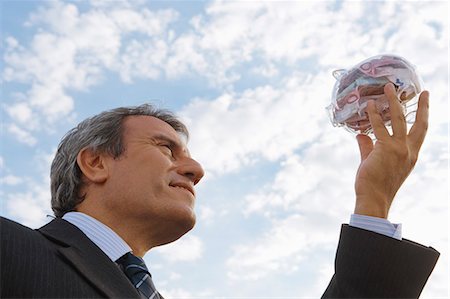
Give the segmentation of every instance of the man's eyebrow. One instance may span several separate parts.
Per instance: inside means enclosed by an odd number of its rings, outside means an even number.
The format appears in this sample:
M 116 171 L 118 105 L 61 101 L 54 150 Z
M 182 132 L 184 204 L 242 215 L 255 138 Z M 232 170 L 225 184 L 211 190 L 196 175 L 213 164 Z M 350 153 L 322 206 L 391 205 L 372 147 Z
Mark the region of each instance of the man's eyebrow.
M 162 134 L 159 134 L 152 136 L 152 139 L 168 142 L 170 147 L 176 147 L 181 148 L 183 147 L 181 143 L 173 139 L 172 138 Z

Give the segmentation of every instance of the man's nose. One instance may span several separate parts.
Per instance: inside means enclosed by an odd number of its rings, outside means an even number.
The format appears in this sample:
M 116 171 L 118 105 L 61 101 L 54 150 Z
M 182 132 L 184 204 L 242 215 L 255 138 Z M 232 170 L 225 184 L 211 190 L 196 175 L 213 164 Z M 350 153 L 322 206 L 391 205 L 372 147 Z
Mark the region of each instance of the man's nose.
M 194 184 L 195 185 L 199 182 L 204 175 L 204 171 L 201 165 L 195 160 L 191 158 L 186 158 L 179 166 L 177 170 L 179 174 L 189 178 Z

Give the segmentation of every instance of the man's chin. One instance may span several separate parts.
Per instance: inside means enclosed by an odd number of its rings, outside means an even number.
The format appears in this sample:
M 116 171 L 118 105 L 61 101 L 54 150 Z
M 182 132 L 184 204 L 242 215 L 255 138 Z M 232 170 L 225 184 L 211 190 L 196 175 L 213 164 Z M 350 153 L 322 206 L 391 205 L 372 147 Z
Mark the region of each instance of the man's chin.
M 196 216 L 193 210 L 189 216 L 182 219 L 178 222 L 179 230 L 181 234 L 180 237 L 187 233 L 188 232 L 193 229 L 196 223 Z
M 191 230 L 192 230 L 195 225 L 196 221 L 196 217 L 194 213 L 192 212 L 193 213 L 189 216 L 181 217 L 177 219 L 172 219 L 170 226 L 170 233 L 166 235 L 169 237 L 160 245 L 168 244 L 177 240 L 183 236 Z

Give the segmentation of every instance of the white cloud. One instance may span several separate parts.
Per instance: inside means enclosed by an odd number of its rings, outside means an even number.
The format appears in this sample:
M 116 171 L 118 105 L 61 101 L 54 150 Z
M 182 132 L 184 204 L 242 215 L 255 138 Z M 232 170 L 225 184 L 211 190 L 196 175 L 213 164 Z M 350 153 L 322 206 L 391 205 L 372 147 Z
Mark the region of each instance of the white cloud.
M 318 265 L 318 272 L 315 283 L 310 291 L 312 293 L 308 294 L 305 294 L 305 297 L 314 297 L 324 292 L 326 289 L 331 279 L 331 274 L 334 273 L 334 264 L 332 263 L 324 263 L 320 265 Z
M 278 220 L 273 222 L 272 228 L 259 238 L 246 244 L 235 246 L 233 255 L 227 261 L 228 272 L 227 273 L 228 277 L 233 280 L 257 280 L 263 278 L 268 275 L 275 275 L 283 273 L 290 273 L 297 272 L 301 267 L 304 260 L 313 249 L 317 246 L 336 242 L 335 237 L 335 231 L 318 229 L 315 224 L 304 217 L 299 215 L 292 215 L 282 220 Z
M 161 292 L 164 294 L 164 298 L 172 299 L 193 298 L 193 296 L 189 291 L 181 289 L 164 290 L 164 288 Z
M 163 41 L 159 40 L 155 41 L 151 40 L 146 42 L 140 42 L 133 40 L 127 44 L 123 53 L 120 58 L 120 75 L 123 80 L 128 83 L 132 81 L 132 78 L 139 78 L 156 79 L 161 76 L 161 66 L 166 58 L 168 45 Z M 147 63 L 142 63 L 144 61 Z
M 170 262 L 179 262 L 194 261 L 202 257 L 203 253 L 203 243 L 200 238 L 192 234 L 190 234 L 180 239 L 176 242 L 165 245 L 154 249 L 155 251 L 166 260 Z
M 250 68 L 250 73 L 257 72 L 264 76 L 272 77 L 277 74 L 278 64 L 288 64 L 297 70 L 311 72 L 311 66 L 302 65 L 301 60 L 307 58 L 316 59 L 315 64 L 324 68 L 349 66 L 368 56 L 387 51 L 410 53 L 409 49 L 414 48 L 416 54 L 410 59 L 435 67 L 441 67 L 437 59 L 429 60 L 428 53 L 447 48 L 447 22 L 445 15 L 445 2 L 434 3 L 442 7 L 440 16 L 435 14 L 436 8 L 423 3 L 404 5 L 397 3 L 381 3 L 343 2 L 334 12 L 331 3 L 310 1 L 304 2 L 234 2 L 219 1 L 208 3 L 204 12 L 193 17 L 185 30 L 177 35 L 171 26 L 179 19 L 179 12 L 169 9 L 151 11 L 138 2 L 122 2 L 118 5 L 103 4 L 93 1 L 91 10 L 81 11 L 73 3 L 50 2 L 33 14 L 28 22 L 30 28 L 41 26 L 28 47 L 23 46 L 13 37 L 6 37 L 5 70 L 3 76 L 6 81 L 33 82 L 25 97 L 30 99 L 29 109 L 33 109 L 33 116 L 45 115 L 44 122 L 52 122 L 65 118 L 73 109 L 73 99 L 67 94 L 71 89 L 84 90 L 100 82 L 106 70 L 117 72 L 125 82 L 131 82 L 135 78 L 157 79 L 164 75 L 171 79 L 190 74 L 206 77 L 215 86 L 223 86 L 233 91 L 233 82 L 241 78 L 242 67 L 249 63 L 256 63 L 261 65 Z M 374 20 L 367 11 L 380 11 Z M 386 44 L 386 36 L 391 31 L 398 32 L 391 35 Z M 378 28 L 368 31 L 364 28 L 369 25 Z M 438 51 L 444 60 L 447 51 Z M 402 13 L 402 18 L 392 17 Z M 413 30 L 414 34 L 403 34 Z M 439 33 L 434 27 L 441 28 Z
M 192 72 L 199 74 L 208 74 L 208 60 L 204 52 L 199 48 L 198 41 L 198 37 L 191 33 L 184 33 L 172 41 L 169 49 L 170 53 L 164 66 L 165 72 L 168 78 L 176 78 Z M 212 81 L 216 82 L 220 82 L 220 75 Z
M 227 93 L 213 100 L 195 100 L 181 112 L 191 131 L 192 135 L 190 146 L 197 159 L 205 165 L 207 172 L 213 175 L 237 170 L 246 165 L 250 165 L 262 158 L 273 161 L 293 152 L 298 146 L 313 141 L 322 133 L 321 127 L 330 126 L 324 108 L 327 104 L 328 92 L 322 86 L 330 86 L 331 76 L 323 73 L 315 77 L 302 74 L 297 74 L 287 79 L 277 88 L 268 85 L 246 90 L 241 93 Z
M 253 73 L 254 73 L 261 76 L 270 78 L 279 75 L 279 71 L 275 65 L 273 64 L 267 64 L 269 65 L 265 65 L 253 68 Z
M 30 100 L 31 105 L 37 108 L 37 110 L 42 112 L 44 117 L 47 122 L 52 123 L 57 120 L 60 120 L 62 116 L 69 117 L 70 112 L 73 110 L 74 102 L 72 98 L 66 95 L 64 91 L 57 85 L 41 85 L 35 84 L 29 92 Z
M 179 280 L 182 276 L 182 275 L 176 272 L 172 272 L 171 274 L 170 272 L 170 280 Z
M 164 298 L 171 299 L 188 299 L 209 298 L 216 298 L 216 296 L 212 295 L 212 291 L 202 291 L 194 294 L 192 291 L 180 288 L 170 288 L 164 287 L 159 289 L 161 294 L 163 294 Z
M 312 143 L 304 146 L 300 155 L 289 156 L 281 164 L 281 168 L 275 175 L 273 181 L 264 186 L 262 191 L 248 195 L 246 199 L 247 205 L 246 213 L 259 212 L 271 214 L 275 208 L 287 211 L 296 211 L 316 213 L 323 211 L 324 215 L 340 215 L 352 206 L 354 196 L 353 191 L 353 182 L 359 160 L 359 153 L 356 138 L 343 130 L 331 127 L 324 129 L 324 133 Z M 323 210 L 323 206 L 327 206 L 327 210 Z
M 0 186 L 1 184 L 13 186 L 22 183 L 22 178 L 10 174 L 3 177 L 0 177 Z
M 216 217 L 216 213 L 215 209 L 212 208 L 203 204 L 199 207 L 199 219 L 202 223 L 206 222 L 206 223 L 210 222 Z
M 229 277 L 233 279 L 247 279 L 251 280 L 263 278 L 270 274 L 295 272 L 308 263 L 304 258 L 325 247 L 335 247 L 337 243 L 336 239 L 340 224 L 348 221 L 354 205 L 353 181 L 359 160 L 356 140 L 346 132 L 340 131 L 333 132 L 334 128 L 327 128 L 324 133 L 312 143 L 304 146 L 300 155 L 289 155 L 281 163 L 279 170 L 271 181 L 257 191 L 246 196 L 244 215 L 260 214 L 266 217 L 271 223 L 269 231 L 243 245 L 235 246 L 233 254 L 227 262 Z M 322 276 L 313 291 L 316 297 L 319 291 L 317 285 L 323 285 L 326 281 Z M 333 273 L 328 272 L 328 281 Z
M 16 103 L 6 108 L 7 111 L 11 118 L 12 118 L 18 121 L 19 123 L 24 124 L 31 121 L 32 117 L 32 111 L 27 103 Z
M 413 15 L 406 22 L 403 18 L 389 23 L 392 14 L 398 14 L 400 10 L 415 11 L 418 4 L 406 8 L 393 3 L 364 5 L 357 2 L 345 2 L 338 13 L 334 13 L 321 3 L 310 2 L 294 3 L 285 6 L 278 3 L 260 3 L 248 5 L 240 2 L 215 2 L 208 7 L 205 16 L 199 16 L 195 21 L 197 43 L 190 43 L 204 47 L 202 53 L 216 53 L 208 68 L 221 64 L 221 60 L 228 60 L 227 64 L 221 65 L 222 72 L 214 71 L 215 77 L 232 71 L 235 66 L 243 65 L 249 58 L 254 59 L 260 56 L 268 63 L 257 66 L 257 70 L 271 69 L 282 59 L 291 62 L 307 57 L 320 57 L 316 62 L 322 71 L 312 78 L 300 74 L 285 78 L 282 84 L 274 83 L 239 92 L 227 92 L 215 99 L 196 99 L 182 112 L 189 122 L 193 137 L 191 145 L 212 174 L 223 173 L 238 170 L 241 166 L 253 163 L 262 156 L 269 159 L 277 159 L 298 146 L 313 139 L 316 134 L 309 134 L 326 125 L 323 121 L 318 128 L 317 123 L 329 98 L 332 84 L 330 73 L 332 68 L 349 67 L 370 56 L 388 51 L 409 54 L 415 43 L 427 43 L 426 58 L 417 53 L 407 58 L 417 64 L 427 66 L 428 72 L 439 70 L 444 74 L 447 51 L 443 51 L 445 36 L 438 39 L 427 33 L 432 28 L 425 22 Z M 363 34 L 365 25 L 362 18 L 371 8 L 382 11 L 375 20 L 369 20 L 382 27 Z M 420 32 L 420 39 L 403 34 L 411 29 L 408 22 L 416 24 L 415 31 Z M 442 83 L 435 92 L 445 92 L 446 75 L 437 80 Z M 446 21 L 444 16 L 434 16 L 434 22 L 444 27 Z M 281 136 L 296 136 L 297 140 L 280 142 Z M 428 53 L 437 53 L 442 59 L 430 60 Z M 400 40 L 392 43 L 395 39 L 408 37 L 408 46 Z M 302 134 L 290 131 L 292 127 L 302 130 Z M 386 45 L 386 36 L 395 29 L 396 34 L 391 34 Z M 301 71 L 304 66 L 300 63 L 295 68 Z M 221 58 L 231 53 L 237 57 Z M 312 112 L 308 114 L 302 107 L 308 107 Z M 355 26 L 355 20 L 361 20 L 360 26 Z M 315 28 L 315 30 L 301 30 L 304 28 Z M 345 41 L 352 41 L 350 48 Z M 225 37 L 217 41 L 216 36 Z M 439 109 L 441 114 L 447 110 Z M 309 68 L 305 73 L 312 73 Z M 298 15 L 306 16 L 298 19 Z M 288 31 L 296 29 L 295 33 Z
M 12 124 L 7 127 L 8 132 L 12 135 L 15 136 L 18 141 L 26 144 L 32 146 L 36 144 L 37 143 L 37 139 L 31 135 L 31 133 L 21 128 L 14 124 Z
M 14 192 L 7 195 L 5 206 L 5 209 L 11 218 L 27 226 L 34 228 L 38 228 L 50 220 L 46 215 L 53 215 L 50 206 L 50 193 L 48 185 L 44 183 L 39 184 L 28 180 L 25 192 Z
M 38 228 L 52 219 L 46 215 L 53 215 L 51 208 L 50 180 L 49 175 L 50 165 L 53 159 L 55 150 L 51 152 L 39 152 L 32 158 L 34 170 L 38 171 L 43 176 L 34 177 L 26 176 L 20 177 L 10 174 L 0 179 L 0 183 L 10 185 L 11 189 L 4 196 L 2 203 L 2 208 L 4 208 L 5 216 L 14 220 L 20 223 L 34 228 Z
M 172 10 L 151 11 L 147 8 L 140 10 L 130 6 L 114 6 L 82 12 L 73 4 L 54 1 L 48 3 L 32 14 L 27 24 L 30 28 L 39 28 L 27 46 L 22 45 L 13 37 L 6 37 L 5 68 L 2 77 L 7 82 L 20 82 L 29 84 L 30 88 L 20 96 L 26 102 L 11 103 L 11 107 L 7 110 L 14 123 L 23 123 L 31 119 L 35 120 L 26 129 L 22 128 L 23 136 L 28 131 L 45 128 L 70 116 L 74 106 L 73 98 L 67 94 L 71 90 L 85 90 L 102 81 L 104 71 L 109 70 L 121 73 L 123 78 L 129 80 L 133 76 L 155 78 L 153 63 L 157 66 L 161 63 L 161 56 L 155 55 L 155 49 L 164 49 L 163 35 L 166 31 L 166 27 L 177 18 L 177 13 Z M 149 42 L 138 43 L 127 42 L 120 56 L 123 40 L 133 34 L 143 34 Z M 155 47 L 147 50 L 149 43 Z M 17 128 L 17 124 L 12 124 L 12 128 Z M 134 52 L 132 59 L 127 59 Z M 147 59 L 149 63 L 141 63 Z

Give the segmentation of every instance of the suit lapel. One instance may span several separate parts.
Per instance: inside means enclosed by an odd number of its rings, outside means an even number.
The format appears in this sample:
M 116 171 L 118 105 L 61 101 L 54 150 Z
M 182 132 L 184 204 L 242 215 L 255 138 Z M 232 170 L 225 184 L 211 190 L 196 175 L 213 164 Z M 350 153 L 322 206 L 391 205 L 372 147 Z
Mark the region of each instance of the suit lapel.
M 59 245 L 58 251 L 70 265 L 108 297 L 133 298 L 139 298 L 139 294 L 116 264 L 113 262 L 92 242 L 78 228 L 64 220 L 57 218 L 38 230 L 47 238 Z

